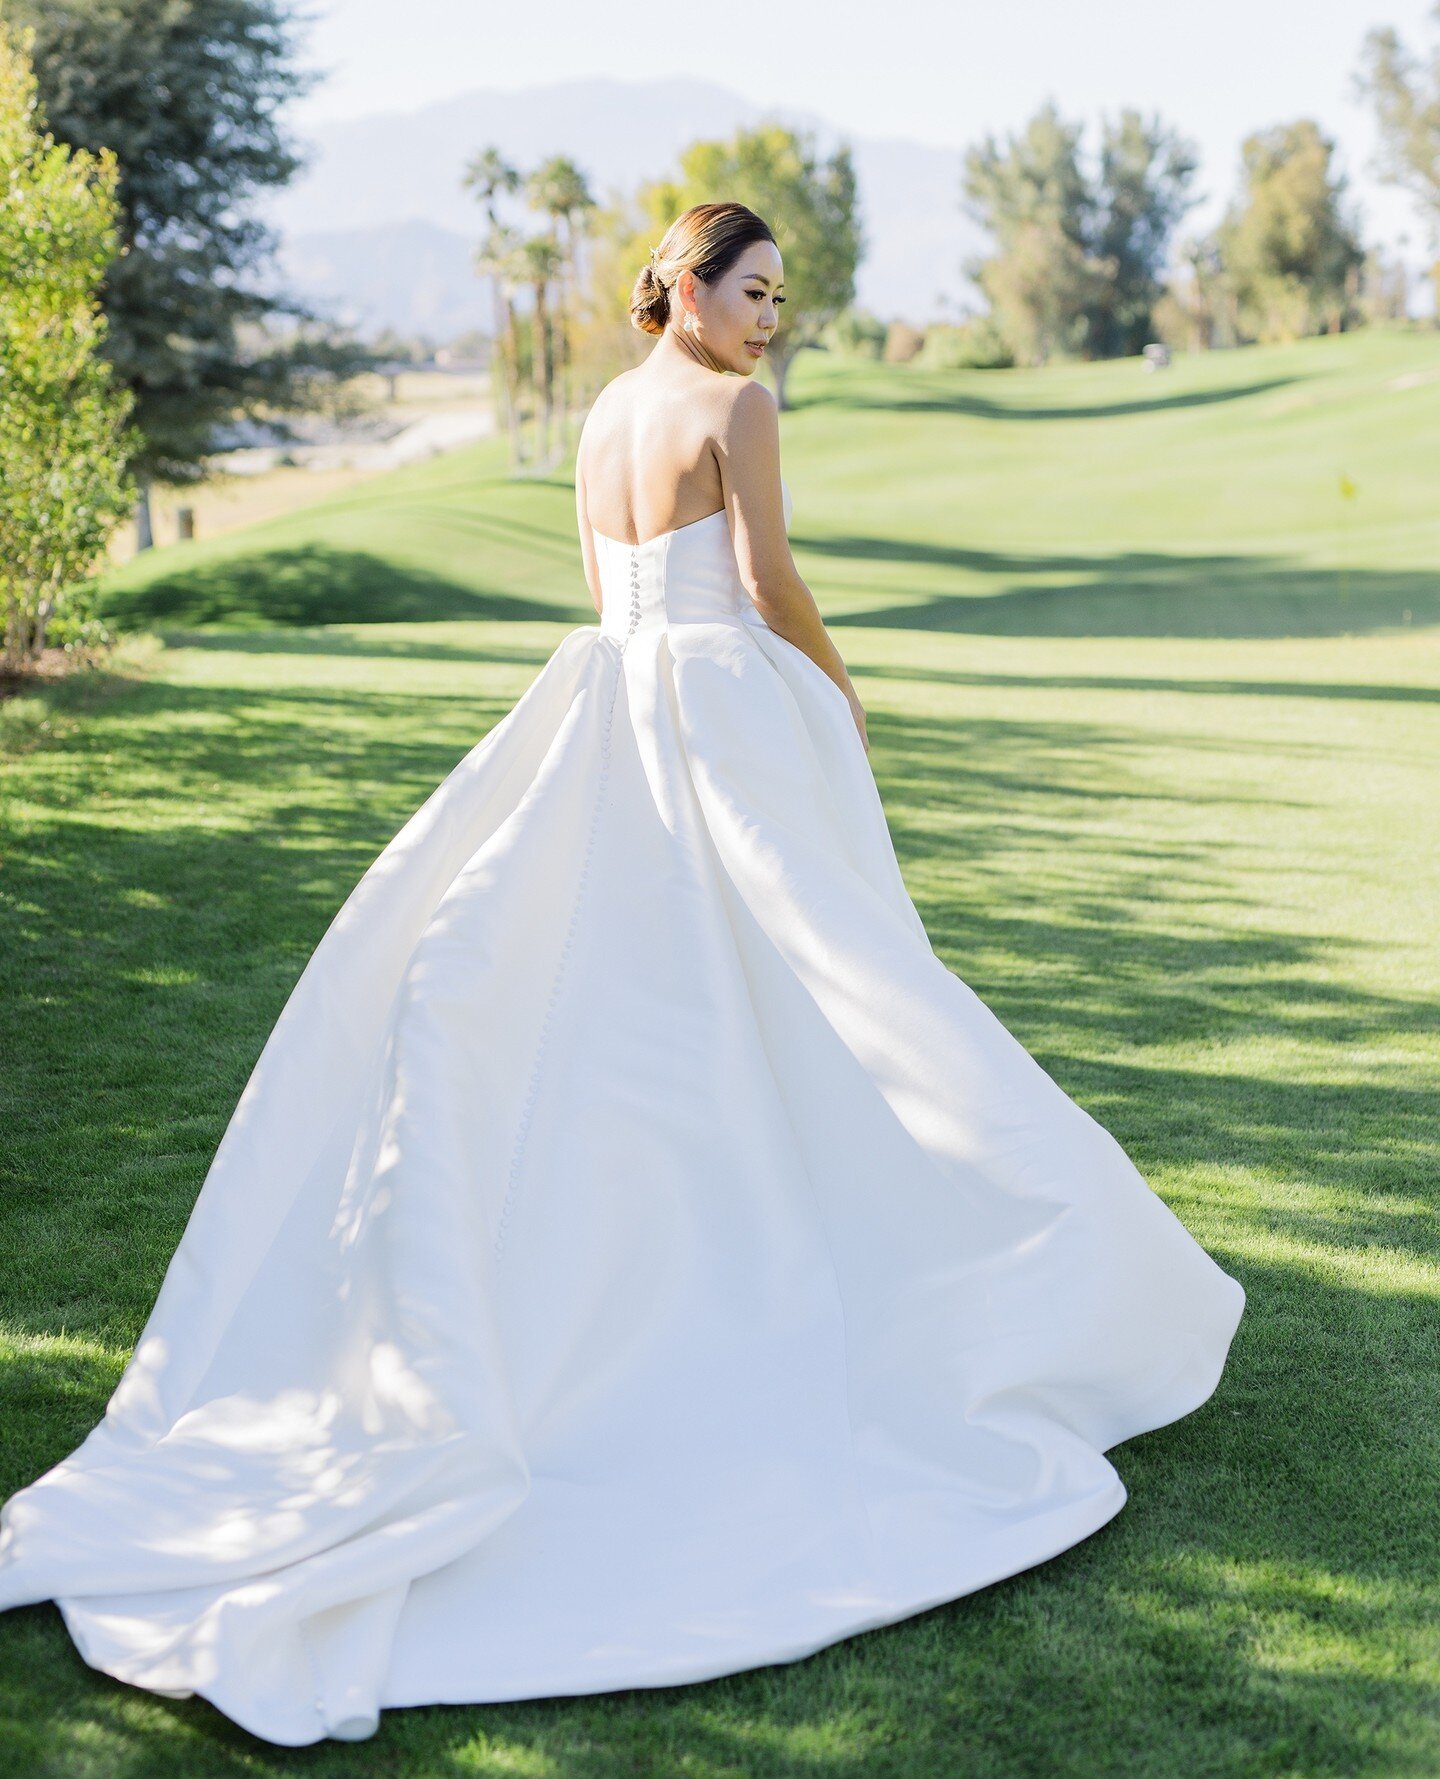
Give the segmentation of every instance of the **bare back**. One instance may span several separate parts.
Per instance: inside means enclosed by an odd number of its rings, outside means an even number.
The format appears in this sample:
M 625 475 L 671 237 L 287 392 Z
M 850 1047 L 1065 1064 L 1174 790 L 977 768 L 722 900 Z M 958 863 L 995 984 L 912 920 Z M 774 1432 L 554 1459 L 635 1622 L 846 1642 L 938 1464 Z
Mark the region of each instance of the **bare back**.
M 663 339 L 643 364 L 614 378 L 599 394 L 586 419 L 576 457 L 576 512 L 586 578 L 595 610 L 603 613 L 604 596 L 596 538 L 633 549 L 721 512 L 726 514 L 737 577 L 770 628 L 805 653 L 846 692 L 864 740 L 864 716 L 843 662 L 792 556 L 784 507 L 777 401 L 766 387 L 743 375 L 718 373 L 688 359 L 684 346 L 668 348 Z
M 577 454 L 577 476 L 585 492 L 582 515 L 596 532 L 623 544 L 635 545 L 719 511 L 726 502 L 714 441 L 723 433 L 727 413 L 743 381 L 695 365 L 661 376 L 643 366 L 619 375 L 602 390 L 586 419 Z

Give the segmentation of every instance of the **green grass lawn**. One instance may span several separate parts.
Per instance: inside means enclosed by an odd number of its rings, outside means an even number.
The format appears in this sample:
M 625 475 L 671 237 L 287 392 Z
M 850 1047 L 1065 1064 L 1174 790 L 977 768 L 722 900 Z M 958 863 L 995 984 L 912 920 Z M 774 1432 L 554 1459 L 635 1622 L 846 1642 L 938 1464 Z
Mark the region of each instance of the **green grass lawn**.
M 1250 1298 L 1220 1390 L 1194 1415 L 1111 1451 L 1131 1499 L 1092 1539 L 1021 1576 L 804 1660 L 689 1687 L 506 1705 L 387 1712 L 373 1742 L 282 1751 L 247 1735 L 202 1701 L 159 1700 L 87 1669 L 50 1604 L 0 1615 L 0 1774 L 61 1779 L 277 1775 L 897 1779 L 1431 1779 L 1440 1769 L 1440 1245 L 1436 1235 L 1440 945 L 1440 335 L 1381 333 L 1215 355 L 1150 376 L 1137 363 L 953 374 L 800 360 L 783 429 L 796 552 L 866 702 L 874 766 L 907 881 L 938 949 L 1069 1092 L 1099 1118 Z M 139 627 L 112 669 L 0 705 L 0 1036 L 4 1056 L 0 1492 L 8 1494 L 69 1451 L 97 1420 L 146 1315 L 236 1097 L 299 970 L 358 875 L 439 780 L 510 706 L 569 627 L 595 621 L 579 567 L 569 483 L 510 483 L 490 446 L 410 469 L 247 534 L 157 551 L 109 578 L 106 609 Z

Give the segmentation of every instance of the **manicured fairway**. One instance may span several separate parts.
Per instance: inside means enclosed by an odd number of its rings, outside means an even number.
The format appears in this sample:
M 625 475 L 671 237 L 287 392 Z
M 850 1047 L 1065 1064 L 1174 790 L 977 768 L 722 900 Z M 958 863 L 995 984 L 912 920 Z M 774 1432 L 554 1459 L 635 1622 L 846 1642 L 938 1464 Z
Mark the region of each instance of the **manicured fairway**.
M 1440 1770 L 1440 1244 L 1436 1231 L 1440 1050 L 1440 335 L 1382 334 L 1215 355 L 1148 376 L 1134 363 L 956 375 L 801 359 L 783 427 L 796 552 L 867 704 L 874 765 L 907 881 L 938 949 L 1071 1093 L 1117 1134 L 1153 1185 L 1250 1294 L 1225 1380 L 1197 1414 L 1111 1451 L 1131 1500 L 1093 1539 L 1020 1577 L 806 1659 L 693 1687 L 518 1704 L 387 1713 L 373 1742 L 282 1751 L 246 1735 L 201 1701 L 165 1702 L 89 1671 L 50 1604 L 0 1616 L 0 1779 L 199 1779 L 235 1774 L 592 1779 L 890 1779 L 1427 1779 Z M 104 1410 L 248 1070 L 304 961 L 358 875 L 435 784 L 510 706 L 569 627 L 594 620 L 580 573 L 569 484 L 510 483 L 491 446 L 403 472 L 249 534 L 152 553 L 107 584 L 111 613 L 138 626 L 112 671 L 0 704 L 0 1492 L 8 1494 L 72 1448 Z

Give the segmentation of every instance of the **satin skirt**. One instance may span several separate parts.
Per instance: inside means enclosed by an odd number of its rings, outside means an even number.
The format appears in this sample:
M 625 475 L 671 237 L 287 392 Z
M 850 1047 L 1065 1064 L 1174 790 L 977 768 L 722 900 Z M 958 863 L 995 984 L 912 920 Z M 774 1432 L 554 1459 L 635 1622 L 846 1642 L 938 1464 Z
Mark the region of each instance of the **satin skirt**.
M 515 705 L 403 826 L 346 899 L 289 996 L 235 1109 L 137 1347 L 99 1426 L 0 1513 L 0 1608 L 54 1598 L 86 1662 L 123 1681 L 175 1697 L 199 1693 L 256 1735 L 286 1746 L 372 1734 L 385 1706 L 493 1701 L 683 1683 L 802 1656 L 1038 1564 L 1103 1526 L 1127 1499 L 1106 1449 L 1193 1411 L 1218 1385 L 1244 1292 L 1199 1245 L 1102 1127 L 1077 1105 L 935 953 L 903 883 L 877 789 L 844 695 L 809 658 L 758 620 L 571 631 Z

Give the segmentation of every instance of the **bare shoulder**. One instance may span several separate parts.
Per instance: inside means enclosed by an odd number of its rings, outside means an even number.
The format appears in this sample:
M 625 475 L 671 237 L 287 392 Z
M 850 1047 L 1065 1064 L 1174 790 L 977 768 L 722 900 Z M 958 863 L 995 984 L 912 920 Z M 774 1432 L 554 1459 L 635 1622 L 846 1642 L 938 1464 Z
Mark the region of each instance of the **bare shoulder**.
M 633 375 L 633 369 L 618 374 L 602 387 L 592 399 L 582 423 L 577 449 L 577 456 L 587 454 L 590 442 L 603 441 L 616 416 L 617 386 L 622 385 Z M 619 393 L 619 399 L 623 401 L 623 388 Z
M 615 391 L 623 392 L 632 386 L 643 366 L 636 365 L 618 372 L 602 385 L 595 399 L 597 403 L 610 397 Z
M 598 390 L 589 404 L 582 429 L 582 435 L 592 420 L 602 421 L 612 404 L 615 385 L 622 379 L 618 377 L 612 379 Z
M 722 398 L 731 414 L 766 417 L 779 411 L 775 396 L 766 385 L 751 378 L 723 378 L 722 383 Z
M 774 437 L 778 431 L 778 405 L 775 397 L 767 386 L 752 379 L 722 378 L 717 430 L 722 443 L 752 442 L 762 438 Z

